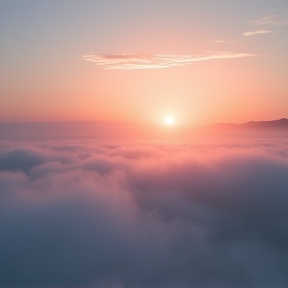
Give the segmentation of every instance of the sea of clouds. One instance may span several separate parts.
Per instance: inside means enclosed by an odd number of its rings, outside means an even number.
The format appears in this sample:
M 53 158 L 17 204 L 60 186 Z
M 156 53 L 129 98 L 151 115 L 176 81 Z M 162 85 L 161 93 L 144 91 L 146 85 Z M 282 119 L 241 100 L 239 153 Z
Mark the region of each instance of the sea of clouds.
M 288 139 L 263 139 L 211 140 L 172 143 L 167 141 L 151 142 L 78 140 L 74 142 L 70 140 L 1 142 L 0 157 L 0 287 L 155 287 L 288 287 Z

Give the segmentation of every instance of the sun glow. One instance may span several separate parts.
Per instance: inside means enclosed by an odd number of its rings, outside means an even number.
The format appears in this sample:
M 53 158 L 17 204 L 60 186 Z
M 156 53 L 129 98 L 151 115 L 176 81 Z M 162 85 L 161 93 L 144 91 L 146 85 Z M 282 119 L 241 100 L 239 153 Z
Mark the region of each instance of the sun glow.
M 170 126 L 174 124 L 174 118 L 170 117 L 166 117 L 165 120 L 166 125 L 169 125 Z

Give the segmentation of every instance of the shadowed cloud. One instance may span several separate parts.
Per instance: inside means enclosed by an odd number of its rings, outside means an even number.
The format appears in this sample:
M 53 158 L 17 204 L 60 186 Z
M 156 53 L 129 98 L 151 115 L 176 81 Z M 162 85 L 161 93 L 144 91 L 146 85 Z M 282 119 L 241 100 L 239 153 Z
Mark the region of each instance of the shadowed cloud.
M 288 283 L 287 269 L 288 265 L 287 243 L 288 199 L 288 148 L 286 139 L 279 141 L 224 141 L 185 143 L 177 145 L 129 143 L 91 143 L 71 146 L 63 143 L 40 145 L 46 148 L 8 148 L 0 154 L 4 164 L 0 168 L 0 287 L 152 287 L 286 287 Z
M 116 70 L 129 70 L 146 69 L 150 69 L 167 68 L 180 66 L 191 65 L 193 62 L 217 59 L 227 59 L 248 57 L 255 56 L 255 55 L 248 53 L 222 52 L 211 52 L 204 55 L 167 55 L 157 54 L 153 55 L 139 54 L 126 54 L 110 55 L 92 54 L 82 55 L 83 60 L 95 63 L 105 69 Z

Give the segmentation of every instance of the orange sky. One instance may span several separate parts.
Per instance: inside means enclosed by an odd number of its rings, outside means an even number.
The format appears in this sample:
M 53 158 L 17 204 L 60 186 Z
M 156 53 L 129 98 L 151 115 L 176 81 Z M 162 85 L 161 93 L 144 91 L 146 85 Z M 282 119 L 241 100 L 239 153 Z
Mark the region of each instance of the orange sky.
M 109 0 L 107 4 L 71 1 L 70 9 L 65 9 L 65 5 L 52 3 L 32 4 L 28 8 L 20 3 L 0 3 L 0 16 L 3 24 L 1 30 L 7 41 L 2 44 L 3 52 L 1 56 L 0 103 L 0 122 L 98 120 L 116 120 L 138 122 L 163 122 L 166 116 L 174 117 L 176 125 L 200 125 L 218 122 L 243 122 L 253 120 L 267 120 L 288 117 L 287 51 L 288 45 L 287 21 L 282 15 L 288 15 L 288 5 L 280 1 L 268 1 L 264 4 L 256 1 L 254 7 L 249 6 L 247 2 L 236 1 L 233 6 L 223 0 L 210 5 L 196 1 L 171 1 L 170 5 L 165 2 L 141 1 L 133 4 L 129 1 L 122 1 L 121 5 L 115 1 Z M 92 55 L 94 62 L 86 61 L 86 55 Z M 163 59 L 164 55 L 170 59 L 168 64 Z M 123 64 L 116 66 L 111 66 L 115 61 Z M 113 4 L 118 7 L 112 10 Z

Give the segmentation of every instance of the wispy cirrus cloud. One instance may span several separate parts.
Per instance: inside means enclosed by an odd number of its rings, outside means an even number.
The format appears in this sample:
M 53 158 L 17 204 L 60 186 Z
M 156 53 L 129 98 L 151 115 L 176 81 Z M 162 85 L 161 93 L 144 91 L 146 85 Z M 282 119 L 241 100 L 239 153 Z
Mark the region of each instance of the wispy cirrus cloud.
M 251 23 L 254 27 L 258 27 L 260 28 L 250 31 L 248 31 L 242 34 L 244 36 L 253 36 L 262 34 L 266 34 L 274 32 L 272 29 L 272 28 L 277 27 L 288 25 L 288 20 L 287 20 L 283 18 L 278 15 L 268 15 L 252 21 L 250 21 L 250 25 Z
M 220 40 L 214 40 L 210 42 L 212 43 L 227 43 L 227 41 L 226 40 L 218 39 Z
M 248 53 L 224 52 L 209 52 L 204 55 L 190 55 L 148 54 L 116 54 L 112 55 L 98 54 L 90 54 L 82 55 L 82 59 L 86 61 L 93 62 L 105 69 L 114 70 L 128 70 L 151 69 L 168 68 L 172 67 L 183 66 L 189 65 L 197 61 L 201 61 L 217 59 L 227 59 L 249 57 L 256 55 Z
M 252 36 L 260 34 L 266 34 L 274 32 L 270 30 L 253 30 L 255 31 L 250 31 L 243 33 L 243 36 Z
M 274 27 L 276 27 L 288 25 L 288 20 L 278 15 L 268 15 L 255 20 L 251 21 L 252 24 L 260 26 L 269 28 Z

